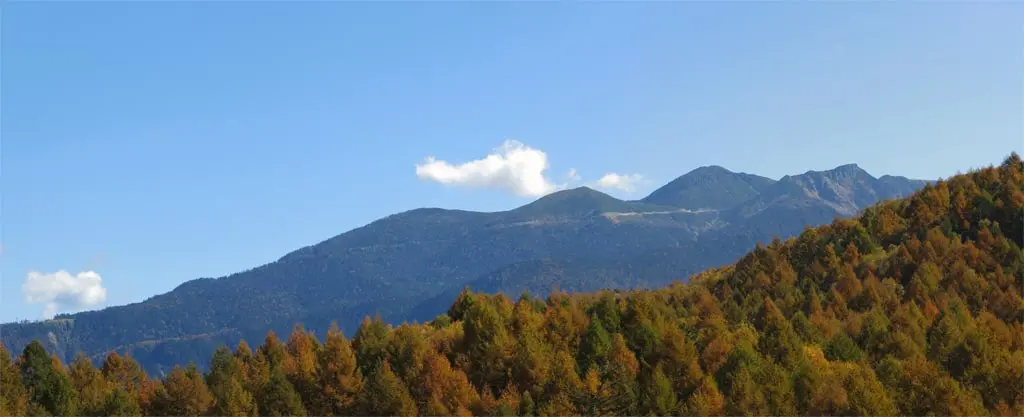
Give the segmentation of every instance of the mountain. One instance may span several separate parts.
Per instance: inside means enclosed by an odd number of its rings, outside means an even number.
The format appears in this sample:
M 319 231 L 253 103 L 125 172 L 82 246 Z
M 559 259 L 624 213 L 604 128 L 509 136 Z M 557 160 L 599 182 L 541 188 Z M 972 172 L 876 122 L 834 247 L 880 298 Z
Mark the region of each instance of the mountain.
M 931 182 L 886 175 L 884 181 L 875 178 L 855 164 L 848 164 L 826 171 L 810 171 L 797 175 L 788 175 L 766 187 L 755 197 L 723 212 L 723 216 L 731 220 L 730 225 L 719 232 L 719 240 L 726 244 L 739 245 L 742 251 L 760 241 L 765 241 L 774 236 L 784 237 L 793 235 L 808 225 L 826 224 L 838 217 L 849 217 L 855 215 L 865 207 L 879 201 L 903 197 Z
M 581 216 L 593 213 L 661 211 L 679 209 L 670 205 L 662 205 L 645 202 L 632 202 L 620 200 L 585 186 L 572 189 L 555 192 L 511 211 L 506 218 L 519 216 L 525 218 L 561 216 Z
M 641 201 L 648 203 L 679 207 L 695 210 L 704 209 L 721 210 L 731 208 L 750 200 L 758 195 L 765 189 L 775 183 L 775 180 L 750 174 L 735 173 L 719 166 L 704 166 L 696 169 L 674 180 L 653 192 Z
M 731 262 L 759 242 L 795 235 L 809 225 L 827 224 L 837 217 L 848 216 L 878 200 L 895 197 L 925 184 L 897 177 L 876 179 L 853 165 L 788 177 L 777 181 L 712 166 L 694 170 L 638 201 L 624 201 L 585 187 L 560 191 L 510 211 L 487 213 L 427 208 L 396 214 L 288 254 L 274 262 L 225 277 L 191 280 L 171 291 L 134 304 L 56 317 L 49 321 L 3 325 L 3 342 L 17 350 L 33 339 L 45 340 L 48 349 L 67 361 L 81 350 L 96 359 L 111 350 L 129 352 L 154 374 L 167 371 L 170 364 L 192 360 L 202 365 L 216 346 L 261 337 L 269 330 L 285 332 L 297 321 L 319 330 L 336 320 L 344 330 L 354 329 L 363 317 L 379 313 L 393 320 L 426 321 L 445 311 L 453 296 L 466 285 L 515 293 L 527 289 L 543 293 L 555 286 L 576 291 L 663 285 L 698 271 Z
M 478 288 L 507 294 L 460 290 L 445 294 L 445 310 L 429 323 L 392 326 L 378 318 L 362 320 L 350 340 L 334 329 L 319 338 L 297 323 L 285 339 L 271 333 L 208 354 L 210 369 L 205 375 L 193 366 L 175 368 L 168 376 L 152 380 L 130 359 L 111 353 L 100 367 L 77 358 L 65 373 L 39 341 L 13 353 L 0 344 L 0 415 L 300 415 L 821 415 L 1024 416 L 1024 162 L 1014 153 L 1004 163 L 925 186 L 910 197 L 879 202 L 861 210 L 857 217 L 842 219 L 749 250 L 732 264 L 691 275 L 688 281 L 655 288 L 552 294 L 546 299 L 510 293 L 523 287 L 540 293 L 551 283 L 577 291 L 604 286 L 647 286 L 649 276 L 685 270 L 702 245 L 654 250 L 659 254 L 619 259 L 548 258 L 512 263 L 472 282 Z M 862 177 L 853 171 L 825 173 L 834 183 L 814 186 L 855 202 Z

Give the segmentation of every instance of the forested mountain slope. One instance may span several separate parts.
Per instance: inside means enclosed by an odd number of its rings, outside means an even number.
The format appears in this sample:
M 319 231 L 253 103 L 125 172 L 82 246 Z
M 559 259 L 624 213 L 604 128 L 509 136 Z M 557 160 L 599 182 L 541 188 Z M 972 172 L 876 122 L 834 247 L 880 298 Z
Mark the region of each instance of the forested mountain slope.
M 278 261 L 219 279 L 200 279 L 186 282 L 174 290 L 139 303 L 64 316 L 51 321 L 3 325 L 2 338 L 9 347 L 19 350 L 35 338 L 66 362 L 80 351 L 99 361 L 108 351 L 129 352 L 152 374 L 169 371 L 172 364 L 194 361 L 203 369 L 216 345 L 261 337 L 269 330 L 286 333 L 296 321 L 321 330 L 334 320 L 346 329 L 355 328 L 364 316 L 380 313 L 395 325 L 404 320 L 425 322 L 444 312 L 456 294 L 466 285 L 515 293 L 528 289 L 544 296 L 553 286 L 575 291 L 662 286 L 706 268 L 728 264 L 753 247 L 756 242 L 795 235 L 807 225 L 826 224 L 838 216 L 848 216 L 877 200 L 897 197 L 924 184 L 898 176 L 879 180 L 850 164 L 833 170 L 789 176 L 777 181 L 716 167 L 695 169 L 640 201 L 623 201 L 585 187 L 557 192 L 510 211 L 491 213 L 436 209 L 418 209 L 396 214 L 284 256 Z
M 0 415 L 50 414 L 55 415 L 487 415 L 559 416 L 576 415 L 983 415 L 1020 416 L 1024 408 L 1024 162 L 1014 153 L 1002 165 L 939 181 L 906 198 L 876 204 L 854 219 L 842 219 L 754 249 L 733 265 L 707 271 L 663 289 L 551 295 L 547 300 L 462 292 L 444 315 L 427 324 L 388 325 L 379 319 L 365 319 L 350 340 L 333 328 L 322 341 L 297 325 L 285 343 L 270 332 L 254 352 L 244 341 L 233 350 L 223 347 L 213 354 L 211 372 L 204 376 L 195 367 L 175 368 L 165 380 L 149 379 L 130 358 L 110 354 L 99 371 L 83 357 L 65 369 L 37 343 L 28 346 L 17 360 L 0 351 Z

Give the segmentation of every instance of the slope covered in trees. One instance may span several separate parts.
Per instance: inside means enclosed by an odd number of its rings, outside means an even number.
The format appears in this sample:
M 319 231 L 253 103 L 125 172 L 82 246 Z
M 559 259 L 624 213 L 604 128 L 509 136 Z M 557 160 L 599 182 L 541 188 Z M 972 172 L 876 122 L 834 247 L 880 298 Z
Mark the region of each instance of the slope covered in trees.
M 0 415 L 541 415 L 1023 415 L 1024 400 L 1024 164 L 1015 153 L 1002 164 L 931 184 L 907 199 L 887 201 L 867 209 L 858 217 L 803 231 L 798 237 L 757 247 L 733 265 L 700 273 L 688 282 L 657 290 L 554 294 L 546 299 L 462 292 L 447 312 L 428 324 L 386 325 L 380 318 L 364 320 L 350 340 L 334 327 L 321 340 L 297 325 L 285 342 L 271 332 L 254 351 L 244 340 L 233 350 L 223 347 L 212 355 L 210 371 L 204 375 L 193 366 L 177 367 L 163 380 L 149 378 L 132 359 L 110 353 L 98 369 L 82 357 L 65 368 L 38 343 L 29 344 L 17 359 L 0 351 Z

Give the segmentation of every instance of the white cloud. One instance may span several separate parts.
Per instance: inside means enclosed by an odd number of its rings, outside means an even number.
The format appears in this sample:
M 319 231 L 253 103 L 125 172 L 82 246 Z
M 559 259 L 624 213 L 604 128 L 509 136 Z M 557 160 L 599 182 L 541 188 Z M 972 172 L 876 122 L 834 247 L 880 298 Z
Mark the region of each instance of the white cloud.
M 416 173 L 419 178 L 436 182 L 449 186 L 498 189 L 510 192 L 520 196 L 535 197 L 543 196 L 560 188 L 550 181 L 544 173 L 549 167 L 546 153 L 513 140 L 508 140 L 484 158 L 455 165 L 432 157 L 427 157 L 425 163 L 416 165 Z
M 432 181 L 448 186 L 456 187 L 497 189 L 525 197 L 538 197 L 573 186 L 583 180 L 577 169 L 572 168 L 567 171 L 561 184 L 557 184 L 547 177 L 545 173 L 549 167 L 547 153 L 514 140 L 507 140 L 490 154 L 480 159 L 456 164 L 437 159 L 432 156 L 426 158 L 424 163 L 415 165 L 417 176 L 422 180 Z M 594 188 L 623 191 L 630 193 L 636 190 L 637 186 L 645 182 L 640 174 L 627 174 L 607 173 L 597 181 L 585 183 Z
M 638 174 L 627 174 L 607 173 L 598 180 L 596 185 L 600 188 L 607 189 L 613 189 L 628 192 L 633 192 L 636 188 L 637 185 L 643 181 L 643 177 Z
M 51 274 L 45 274 L 35 271 L 29 272 L 27 278 L 23 284 L 22 289 L 28 303 L 40 303 L 44 305 L 43 318 L 52 318 L 58 311 L 73 310 L 96 305 L 105 301 L 107 289 L 102 286 L 102 279 L 100 275 L 93 271 L 80 272 L 74 276 L 63 269 Z

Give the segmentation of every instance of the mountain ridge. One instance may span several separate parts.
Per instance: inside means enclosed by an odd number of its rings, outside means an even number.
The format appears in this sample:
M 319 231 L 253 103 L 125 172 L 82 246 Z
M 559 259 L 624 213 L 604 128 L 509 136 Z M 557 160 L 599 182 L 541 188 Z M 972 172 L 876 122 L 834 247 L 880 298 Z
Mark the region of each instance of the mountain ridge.
M 16 349 L 34 337 L 52 341 L 47 347 L 68 361 L 79 350 L 91 355 L 117 348 L 131 353 L 156 374 L 185 359 L 202 362 L 217 344 L 238 342 L 230 339 L 260 337 L 269 329 L 282 332 L 298 321 L 311 328 L 323 328 L 336 319 L 344 329 L 354 329 L 362 317 L 378 313 L 411 321 L 431 320 L 445 302 L 430 306 L 428 301 L 471 283 L 500 278 L 505 288 L 544 288 L 548 283 L 573 282 L 580 289 L 594 289 L 589 276 L 603 276 L 602 285 L 625 288 L 638 283 L 631 278 L 643 273 L 643 279 L 653 286 L 684 278 L 679 272 L 691 273 L 730 262 L 757 242 L 798 234 L 805 226 L 827 223 L 871 202 L 894 197 L 902 190 L 920 188 L 924 184 L 890 176 L 883 182 L 858 168 L 805 173 L 774 180 L 712 166 L 698 168 L 659 188 L 667 198 L 648 198 L 634 201 L 621 200 L 585 186 L 559 191 L 513 209 L 494 213 L 434 208 L 418 208 L 390 215 L 317 243 L 287 253 L 278 260 L 227 276 L 187 281 L 171 291 L 134 304 L 59 316 L 68 321 L 58 328 L 48 322 L 4 324 L 3 342 Z M 703 202 L 713 202 L 718 209 L 692 208 Z M 678 201 L 679 195 L 699 197 L 697 202 Z M 742 191 L 722 193 L 722 183 Z

